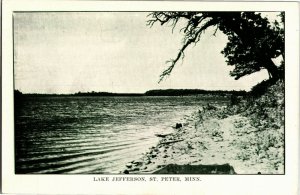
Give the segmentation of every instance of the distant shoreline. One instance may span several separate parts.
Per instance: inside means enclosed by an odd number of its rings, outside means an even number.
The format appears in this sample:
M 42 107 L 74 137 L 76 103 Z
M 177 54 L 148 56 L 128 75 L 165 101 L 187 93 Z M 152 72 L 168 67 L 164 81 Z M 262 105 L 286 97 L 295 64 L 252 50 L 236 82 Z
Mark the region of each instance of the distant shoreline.
M 233 91 L 212 90 L 190 89 L 166 89 L 164 90 L 151 90 L 147 91 L 144 93 L 122 93 L 100 92 L 79 92 L 71 94 L 51 94 L 29 93 L 23 93 L 18 90 L 14 90 L 15 97 L 50 97 L 63 96 L 61 97 L 70 96 L 74 97 L 87 96 L 101 96 L 105 97 L 110 96 L 183 96 L 204 95 L 214 95 L 223 96 L 230 95 L 243 96 L 247 94 L 247 92 L 245 91 L 239 91 L 231 90 Z

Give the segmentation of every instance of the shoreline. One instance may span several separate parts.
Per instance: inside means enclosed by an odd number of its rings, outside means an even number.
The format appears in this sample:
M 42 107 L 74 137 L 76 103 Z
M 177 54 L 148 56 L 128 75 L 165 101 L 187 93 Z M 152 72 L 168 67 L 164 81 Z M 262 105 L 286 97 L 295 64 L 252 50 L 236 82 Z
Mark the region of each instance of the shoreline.
M 174 131 L 170 134 L 161 136 L 158 144 L 152 147 L 139 159 L 130 162 L 125 165 L 124 170 L 120 173 L 131 174 L 150 174 L 163 173 L 172 174 L 169 167 L 174 166 L 182 172 L 179 173 L 191 173 L 189 169 L 193 167 L 199 167 L 193 173 L 201 172 L 201 166 L 212 166 L 219 167 L 228 165 L 232 167 L 228 174 L 284 174 L 284 166 L 276 159 L 271 156 L 275 154 L 265 155 L 269 152 L 269 148 L 262 152 L 257 152 L 255 148 L 260 147 L 255 139 L 262 131 L 252 125 L 249 117 L 243 116 L 239 114 L 232 113 L 228 114 L 227 107 L 217 108 L 213 106 L 203 106 L 199 111 L 184 119 L 181 127 L 177 128 L 173 127 Z M 220 172 L 215 172 L 216 169 L 203 174 L 227 174 Z M 281 149 L 280 146 L 272 150 Z

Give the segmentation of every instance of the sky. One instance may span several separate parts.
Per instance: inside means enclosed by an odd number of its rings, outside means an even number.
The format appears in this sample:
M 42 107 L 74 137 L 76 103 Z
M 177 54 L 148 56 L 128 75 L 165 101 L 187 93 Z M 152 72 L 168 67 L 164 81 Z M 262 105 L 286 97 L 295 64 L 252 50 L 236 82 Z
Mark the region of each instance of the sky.
M 171 75 L 158 84 L 160 73 L 168 66 L 165 62 L 171 58 L 175 58 L 182 44 L 183 34 L 179 32 L 181 23 L 173 32 L 171 27 L 156 24 L 151 28 L 146 25 L 148 13 L 142 12 L 27 12 L 27 13 L 14 13 L 14 66 L 15 88 L 24 93 L 57 93 L 62 94 L 69 93 L 95 91 L 123 93 L 143 93 L 148 90 L 155 89 L 181 89 L 179 88 L 218 90 L 248 90 L 257 83 L 268 78 L 267 71 L 262 71 L 236 80 L 228 74 L 233 67 L 227 65 L 224 56 L 220 53 L 225 46 L 228 38 L 219 31 L 213 36 L 214 28 L 207 30 L 198 44 L 191 46 L 186 50 L 184 60 L 178 62 Z

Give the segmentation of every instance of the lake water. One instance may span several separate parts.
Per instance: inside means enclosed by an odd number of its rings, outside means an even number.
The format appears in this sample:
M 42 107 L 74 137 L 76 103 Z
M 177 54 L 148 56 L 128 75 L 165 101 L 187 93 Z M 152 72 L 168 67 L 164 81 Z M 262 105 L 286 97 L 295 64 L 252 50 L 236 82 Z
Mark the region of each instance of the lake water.
M 125 164 L 140 157 L 152 146 L 157 145 L 158 139 L 154 134 L 161 133 L 168 133 L 173 131 L 173 126 L 179 122 L 184 122 L 184 118 L 187 117 L 197 110 L 202 105 L 208 103 L 216 104 L 215 100 L 204 99 L 199 96 L 170 97 L 73 97 L 29 97 L 22 100 L 23 101 L 16 100 L 15 125 L 15 163 L 16 173 L 50 173 L 54 174 L 61 173 L 68 174 L 87 173 L 118 173 L 125 168 Z

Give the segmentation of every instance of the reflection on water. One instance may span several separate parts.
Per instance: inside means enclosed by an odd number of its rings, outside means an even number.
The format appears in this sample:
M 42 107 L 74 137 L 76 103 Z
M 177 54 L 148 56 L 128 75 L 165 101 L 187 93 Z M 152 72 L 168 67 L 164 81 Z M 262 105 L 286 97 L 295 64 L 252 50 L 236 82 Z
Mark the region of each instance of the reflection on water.
M 169 132 L 173 130 L 171 126 L 183 120 L 184 116 L 188 116 L 204 103 L 209 100 L 202 101 L 200 97 L 192 96 L 188 97 L 44 97 L 26 98 L 21 101 L 17 100 L 15 105 L 16 109 L 15 116 L 15 138 L 16 156 L 15 161 L 16 173 L 118 173 L 124 166 L 128 162 L 138 158 L 151 146 L 155 145 L 158 139 L 155 135 L 156 133 Z

